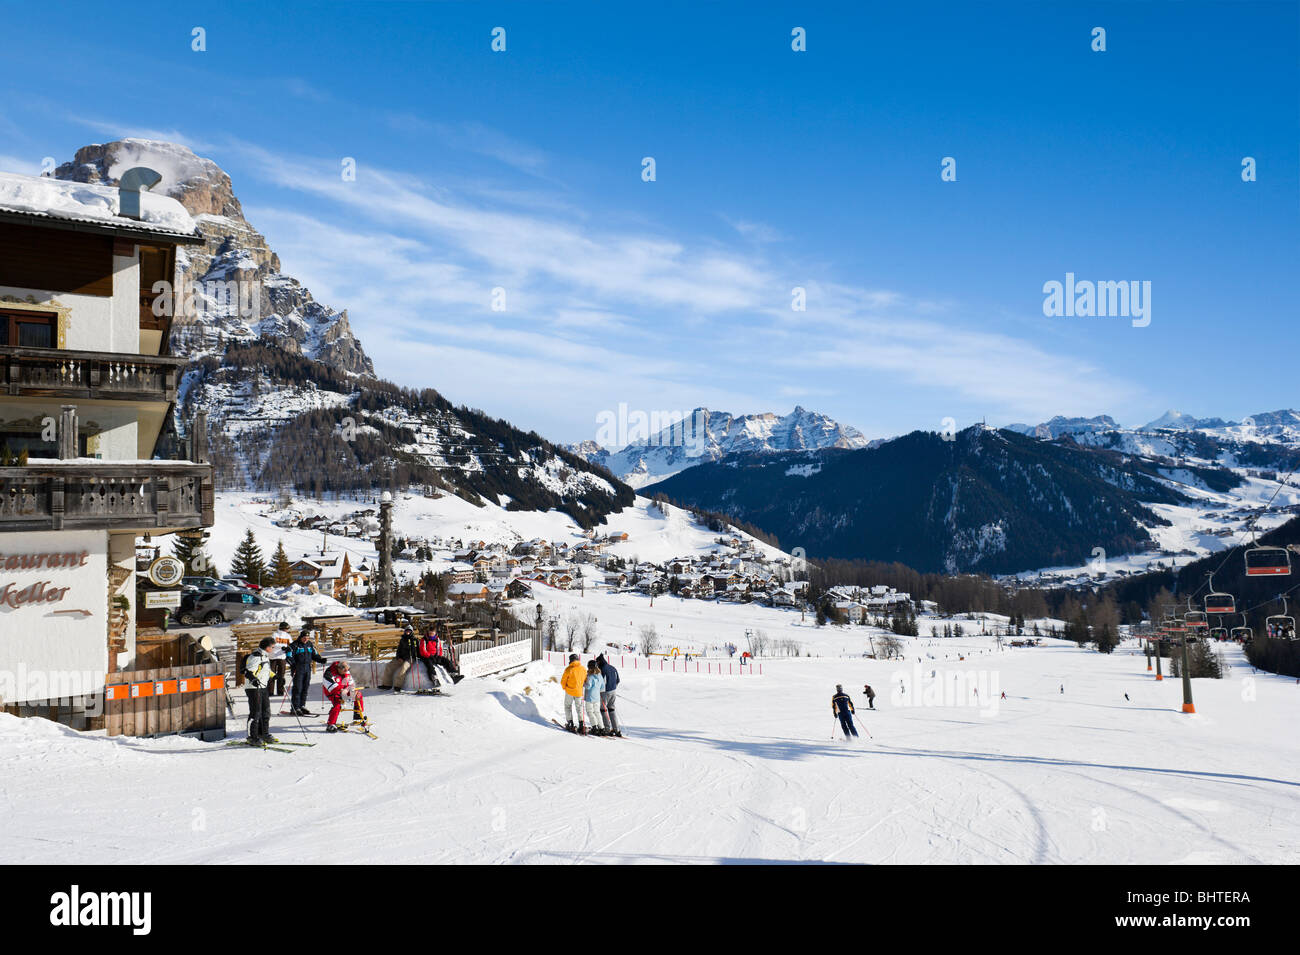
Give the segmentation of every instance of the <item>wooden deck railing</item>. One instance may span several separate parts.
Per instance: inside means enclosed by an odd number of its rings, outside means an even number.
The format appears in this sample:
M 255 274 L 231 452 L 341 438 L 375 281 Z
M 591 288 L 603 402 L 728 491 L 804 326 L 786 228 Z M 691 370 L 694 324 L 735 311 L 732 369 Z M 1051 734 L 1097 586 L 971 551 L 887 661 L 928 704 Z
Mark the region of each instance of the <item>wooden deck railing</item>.
M 175 402 L 179 370 L 186 360 L 177 357 L 0 346 L 0 389 L 10 396 L 136 400 L 141 401 Z
M 212 466 L 170 461 L 105 462 L 76 460 L 33 462 L 26 467 L 0 467 L 0 532 L 89 528 L 126 529 L 211 527 L 213 520 Z

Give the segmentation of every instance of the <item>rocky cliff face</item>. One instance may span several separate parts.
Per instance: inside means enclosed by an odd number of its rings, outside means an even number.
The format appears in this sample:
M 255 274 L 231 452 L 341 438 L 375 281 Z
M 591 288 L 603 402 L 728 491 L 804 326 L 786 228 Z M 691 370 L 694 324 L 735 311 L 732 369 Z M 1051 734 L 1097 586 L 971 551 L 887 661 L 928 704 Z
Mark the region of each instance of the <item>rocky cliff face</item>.
M 286 351 L 326 362 L 346 372 L 373 377 L 374 367 L 350 328 L 346 310 L 336 311 L 316 301 L 300 281 L 282 272 L 280 261 L 263 236 L 247 222 L 229 176 L 215 163 L 178 144 L 136 139 L 125 140 L 79 148 L 73 161 L 57 167 L 54 177 L 81 182 L 115 185 L 123 172 L 134 166 L 146 166 L 159 172 L 164 179 L 157 188 L 181 202 L 196 219 L 207 244 L 181 250 L 182 280 L 193 294 L 195 308 L 192 314 L 179 313 L 173 327 L 173 352 L 196 357 L 219 350 L 227 342 L 268 337 Z

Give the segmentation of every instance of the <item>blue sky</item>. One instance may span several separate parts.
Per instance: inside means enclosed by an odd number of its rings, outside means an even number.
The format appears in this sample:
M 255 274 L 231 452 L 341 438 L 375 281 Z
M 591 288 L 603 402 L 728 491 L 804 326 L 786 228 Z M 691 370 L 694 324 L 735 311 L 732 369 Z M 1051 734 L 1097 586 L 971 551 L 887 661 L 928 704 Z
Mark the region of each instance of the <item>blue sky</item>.
M 69 5 L 56 17 L 31 4 L 6 10 L 6 65 L 0 108 L 0 170 L 35 171 L 44 156 L 66 161 L 80 145 L 133 135 L 182 141 L 229 171 L 248 218 L 318 299 L 348 313 L 379 374 L 410 386 L 426 386 L 561 441 L 593 438 L 602 409 L 784 411 L 802 403 L 878 436 L 987 418 L 994 423 L 1105 413 L 1137 425 L 1170 408 L 1227 418 L 1296 405 L 1297 267 L 1300 257 L 1300 24 L 1295 3 L 842 5 L 380 4 L 132 4 L 130 17 L 101 5 Z M 1127 318 L 1043 316 L 1043 283 L 1077 278 L 1151 282 L 1151 324 L 1136 329 Z M 792 27 L 807 29 L 807 52 L 790 50 Z M 207 52 L 190 50 L 194 26 L 207 30 Z M 1241 181 L 1244 156 L 1257 160 L 1258 181 Z M 941 182 L 940 161 L 955 158 L 957 181 Z M 807 311 L 790 309 L 793 287 L 807 289 Z M 343 156 L 357 159 L 355 183 L 339 175 Z M 1095 26 L 1107 29 L 1104 54 L 1089 48 Z M 490 51 L 495 26 L 506 28 L 506 52 Z M 644 156 L 655 157 L 657 181 L 641 181 Z M 491 311 L 494 287 L 506 289 L 506 311 Z

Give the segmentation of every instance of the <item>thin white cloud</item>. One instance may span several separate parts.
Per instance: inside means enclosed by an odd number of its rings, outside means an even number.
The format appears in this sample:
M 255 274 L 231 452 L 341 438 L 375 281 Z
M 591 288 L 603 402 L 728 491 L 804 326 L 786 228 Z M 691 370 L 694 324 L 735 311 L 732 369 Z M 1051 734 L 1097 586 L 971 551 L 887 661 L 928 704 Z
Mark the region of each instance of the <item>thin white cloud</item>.
M 360 155 L 356 182 L 343 181 L 336 158 L 285 157 L 249 143 L 231 143 L 248 174 L 326 204 L 313 216 L 280 207 L 248 210 L 249 219 L 267 234 L 289 272 L 301 276 L 321 300 L 350 310 L 354 326 L 384 375 L 392 368 L 419 369 L 410 359 L 432 341 L 442 353 L 492 369 L 496 397 L 537 393 L 541 384 L 555 382 L 566 394 L 554 413 L 567 416 L 615 394 L 759 393 L 758 409 L 772 404 L 772 398 L 867 390 L 876 396 L 906 388 L 949 397 L 955 405 L 976 405 L 997 416 L 1034 418 L 1062 407 L 1115 407 L 1138 396 L 1141 390 L 1067 354 L 1053 353 L 1022 338 L 970 327 L 960 303 L 928 300 L 828 279 L 824 268 L 775 257 L 769 248 L 683 240 L 654 230 L 607 227 L 595 209 L 584 216 L 545 207 L 548 191 L 520 189 L 517 202 L 464 183 L 455 186 L 372 165 Z M 807 289 L 807 312 L 791 310 L 792 287 Z M 504 288 L 508 310 L 492 312 L 491 294 Z

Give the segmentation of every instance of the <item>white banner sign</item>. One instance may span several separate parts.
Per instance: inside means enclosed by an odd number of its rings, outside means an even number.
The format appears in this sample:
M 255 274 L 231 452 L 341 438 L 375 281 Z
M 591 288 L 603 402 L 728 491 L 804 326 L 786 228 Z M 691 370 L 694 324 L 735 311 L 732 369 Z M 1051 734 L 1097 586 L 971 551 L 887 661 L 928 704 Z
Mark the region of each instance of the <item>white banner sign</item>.
M 0 535 L 0 701 L 6 703 L 65 698 L 96 692 L 103 688 L 107 662 L 107 558 L 108 536 L 106 531 L 58 531 Z
M 528 638 L 511 643 L 459 655 L 460 672 L 467 677 L 477 677 L 524 665 L 532 660 L 532 639 Z
M 150 591 L 144 592 L 144 605 L 146 609 L 158 609 L 162 608 L 175 609 L 180 607 L 182 594 L 178 588 L 174 590 Z

